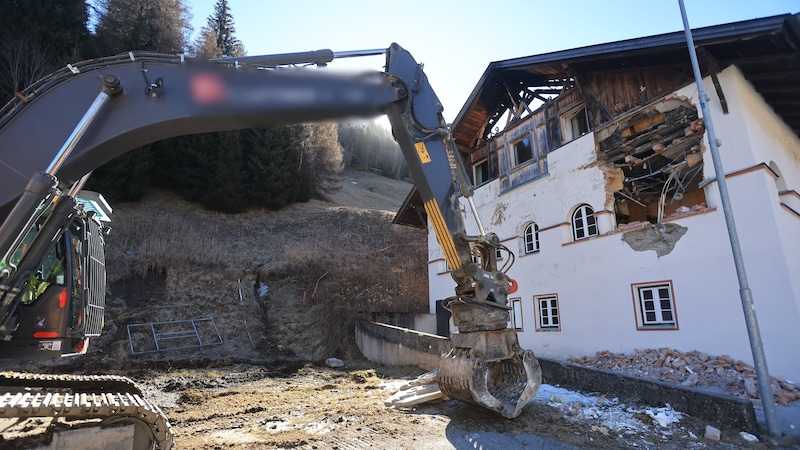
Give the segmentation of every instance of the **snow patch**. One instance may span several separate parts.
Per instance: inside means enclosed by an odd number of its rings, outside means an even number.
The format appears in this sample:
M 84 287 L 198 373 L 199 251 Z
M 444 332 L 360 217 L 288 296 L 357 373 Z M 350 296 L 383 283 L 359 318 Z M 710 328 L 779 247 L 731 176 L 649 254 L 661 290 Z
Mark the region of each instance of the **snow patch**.
M 656 407 L 628 405 L 620 402 L 617 398 L 609 399 L 601 395 L 589 395 L 555 386 L 542 384 L 532 402 L 545 403 L 557 409 L 567 418 L 576 421 L 596 421 L 592 429 L 607 435 L 608 430 L 626 434 L 631 434 L 647 430 L 658 429 L 663 435 L 670 435 L 673 431 L 669 425 L 679 423 L 682 416 L 680 412 L 673 410 L 669 404 L 662 407 Z

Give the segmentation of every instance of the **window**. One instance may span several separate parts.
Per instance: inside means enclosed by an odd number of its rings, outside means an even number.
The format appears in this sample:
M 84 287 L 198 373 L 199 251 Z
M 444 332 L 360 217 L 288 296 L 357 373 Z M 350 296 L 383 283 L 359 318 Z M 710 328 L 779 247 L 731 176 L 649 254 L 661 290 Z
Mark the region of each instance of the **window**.
M 483 161 L 473 166 L 474 185 L 479 186 L 489 181 L 489 173 L 488 160 L 483 160 Z
M 481 264 L 481 260 L 480 256 L 476 253 L 472 253 L 471 255 L 471 259 L 473 263 L 475 263 L 479 265 Z M 496 259 L 500 261 L 503 257 L 502 249 L 498 247 L 495 250 Z
M 46 254 L 41 266 L 29 275 L 25 289 L 21 297 L 21 303 L 28 305 L 34 303 L 45 291 L 51 285 L 66 286 L 65 270 L 67 253 L 65 242 L 62 236 L 57 236 L 55 242 Z M 8 258 L 8 264 L 15 267 L 21 262 L 27 251 L 32 245 L 35 239 L 40 232 L 45 220 L 49 217 L 50 211 L 46 211 L 39 218 L 28 230 L 20 244 Z
M 521 299 L 516 298 L 514 299 L 510 299 L 512 308 L 511 313 L 511 319 L 512 325 L 515 330 L 523 330 L 523 326 L 522 305 Z
M 583 106 L 566 114 L 562 117 L 562 121 L 564 142 L 568 142 L 582 136 L 588 132 L 589 128 L 586 110 L 584 106 Z
M 632 285 L 634 296 L 634 302 L 636 313 L 638 329 L 676 329 L 678 328 L 671 282 L 653 283 Z
M 471 261 L 476 264 L 480 266 L 481 264 L 481 258 L 477 255 L 473 253 L 471 256 Z
M 582 239 L 598 235 L 598 230 L 593 209 L 588 205 L 585 204 L 577 207 L 572 216 L 573 237 L 575 241 Z
M 532 159 L 533 155 L 530 137 L 527 137 L 514 144 L 515 165 L 519 165 Z
M 539 251 L 539 242 L 538 231 L 539 229 L 536 223 L 532 222 L 526 226 L 523 233 L 524 253 L 527 254 L 535 253 Z
M 553 294 L 552 295 L 538 296 L 534 297 L 534 301 L 536 305 L 538 313 L 537 331 L 560 331 L 560 320 L 557 295 Z

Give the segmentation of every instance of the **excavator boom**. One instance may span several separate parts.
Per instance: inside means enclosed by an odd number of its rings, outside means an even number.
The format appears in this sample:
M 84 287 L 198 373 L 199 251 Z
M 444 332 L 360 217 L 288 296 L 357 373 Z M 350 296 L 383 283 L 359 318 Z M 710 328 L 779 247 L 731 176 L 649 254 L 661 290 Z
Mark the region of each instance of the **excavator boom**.
M 206 61 L 167 55 L 132 53 L 74 64 L 38 82 L 0 110 L 0 253 L 3 265 L 0 277 L 0 347 L 11 347 L 0 354 L 12 354 L 32 304 L 39 300 L 23 302 L 25 292 L 30 292 L 43 259 L 57 248 L 54 243 L 93 220 L 74 200 L 89 174 L 95 168 L 132 149 L 162 139 L 194 133 L 386 114 L 412 174 L 429 220 L 456 282 L 455 294 L 448 300 L 458 332 L 453 338 L 454 349 L 441 359 L 439 385 L 447 395 L 496 411 L 506 417 L 517 417 L 539 387 L 542 375 L 532 351 L 520 349 L 515 331 L 507 328 L 509 313 L 507 295 L 513 284 L 504 271 L 497 270 L 497 251 L 508 251 L 493 233 L 486 233 L 472 207 L 481 235 L 469 236 L 465 230 L 461 199 L 471 202 L 472 189 L 458 151 L 442 116 L 442 107 L 419 63 L 396 43 L 385 50 L 337 53 L 326 50 L 306 53 L 217 59 Z M 385 72 L 346 73 L 296 66 L 325 65 L 334 58 L 379 53 L 386 54 Z M 87 330 L 75 319 L 70 328 L 72 338 L 88 343 Z M 34 234 L 31 248 L 20 256 L 21 243 Z

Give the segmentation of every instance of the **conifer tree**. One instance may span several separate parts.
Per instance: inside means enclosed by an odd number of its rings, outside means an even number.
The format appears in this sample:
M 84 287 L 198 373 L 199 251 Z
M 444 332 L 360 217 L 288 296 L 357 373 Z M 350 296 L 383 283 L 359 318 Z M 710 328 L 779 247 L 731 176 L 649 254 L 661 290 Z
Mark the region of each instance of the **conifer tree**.
M 95 30 L 96 51 L 103 56 L 125 52 L 142 50 L 176 54 L 184 51 L 187 33 L 190 28 L 188 8 L 184 5 L 183 0 L 98 0 L 99 19 Z M 134 150 L 113 160 L 96 169 L 86 187 L 101 191 L 106 197 L 120 201 L 132 201 L 140 199 L 150 182 L 150 170 L 155 166 L 149 145 Z
M 176 190 L 184 199 L 196 202 L 201 202 L 210 178 L 214 172 L 214 161 L 212 157 L 212 151 L 214 147 L 214 133 L 204 133 L 187 136 L 182 136 L 158 142 L 153 144 L 153 185 Z
M 213 160 L 213 176 L 207 180 L 207 185 L 201 200 L 205 207 L 214 210 L 230 213 L 241 213 L 247 208 L 246 187 L 242 168 L 243 160 L 242 147 L 240 142 L 238 130 L 213 133 L 215 154 Z
M 195 42 L 194 49 L 196 56 L 203 58 L 230 57 L 244 56 L 245 52 L 244 47 L 240 40 L 235 35 L 235 29 L 233 17 L 227 0 L 217 0 L 214 9 L 214 13 L 208 17 L 206 26 L 201 29 L 200 35 Z
M 190 13 L 183 0 L 98 0 L 98 22 L 95 29 L 95 35 L 99 53 L 104 56 L 131 51 L 150 51 L 173 54 L 183 53 L 186 47 L 187 36 L 191 28 L 189 21 Z
M 166 184 L 176 184 L 187 200 L 200 201 L 206 208 L 233 213 L 245 211 L 248 201 L 245 183 L 243 177 L 244 155 L 239 131 L 227 131 L 223 132 L 175 138 L 175 150 L 166 149 L 161 159 L 169 166 L 180 164 L 170 181 L 168 173 L 160 172 L 158 179 Z M 227 56 L 243 56 L 244 48 L 239 40 L 235 38 L 233 20 L 227 1 L 219 0 L 215 6 L 215 13 L 208 17 L 207 25 L 203 27 L 193 46 L 193 51 L 197 57 L 206 59 Z
M 0 0 L 0 105 L 13 98 L 15 92 L 22 90 L 57 68 L 71 62 L 78 61 L 86 56 L 84 50 L 88 44 L 90 36 L 86 25 L 88 21 L 88 7 L 85 0 L 40 0 L 32 1 Z
M 320 193 L 329 193 L 341 188 L 341 180 L 339 176 L 343 169 L 343 150 L 338 140 L 337 124 L 333 122 L 324 122 L 306 124 L 302 126 L 301 159 L 301 170 L 305 170 L 313 179 L 315 183 L 315 190 Z
M 101 192 L 108 201 L 112 202 L 137 201 L 143 197 L 150 182 L 150 173 L 152 158 L 151 146 L 147 145 L 119 156 L 110 162 L 102 166 L 93 172 L 86 186 L 87 189 Z
M 273 210 L 278 210 L 290 203 L 308 201 L 312 197 L 314 185 L 313 180 L 308 174 L 301 171 L 299 161 L 297 127 L 288 126 L 242 130 L 242 137 L 247 153 L 245 167 L 249 204 L 263 206 Z

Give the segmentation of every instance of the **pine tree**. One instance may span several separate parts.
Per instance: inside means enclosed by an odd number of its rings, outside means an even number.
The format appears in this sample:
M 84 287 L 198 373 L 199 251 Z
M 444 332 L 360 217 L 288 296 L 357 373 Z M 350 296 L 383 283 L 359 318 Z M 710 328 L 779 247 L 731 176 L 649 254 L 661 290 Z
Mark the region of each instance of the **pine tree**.
M 278 210 L 293 202 L 302 202 L 310 200 L 314 187 L 313 178 L 301 171 L 297 127 L 292 126 L 274 127 L 242 130 L 242 138 L 247 154 L 245 158 L 245 171 L 247 183 L 248 201 L 253 205 L 264 206 L 272 210 Z
M 100 167 L 93 172 L 86 186 L 87 189 L 101 192 L 108 201 L 112 202 L 137 201 L 143 197 L 150 182 L 150 172 L 152 157 L 151 146 L 147 145 L 119 156 L 110 162 Z
M 227 131 L 213 134 L 216 152 L 214 160 L 213 176 L 207 180 L 207 185 L 201 200 L 204 206 L 209 209 L 230 213 L 239 213 L 245 211 L 247 203 L 246 185 L 244 181 L 244 174 L 242 169 L 243 161 L 242 147 L 240 142 L 239 131 Z
M 99 17 L 95 32 L 96 51 L 103 56 L 129 51 L 138 51 L 142 50 L 166 53 L 182 53 L 186 43 L 186 34 L 190 28 L 188 10 L 181 0 L 98 0 Z M 115 159 L 95 170 L 89 184 L 109 197 L 122 201 L 129 200 L 138 200 L 144 193 L 151 180 L 151 169 L 159 164 L 153 164 L 154 153 L 149 150 L 151 146 L 145 146 Z M 175 185 L 186 191 L 191 196 L 200 190 L 196 185 L 200 183 L 193 178 L 194 171 L 186 171 L 176 175 L 191 180 L 184 183 L 175 182 Z M 180 147 L 181 141 L 174 141 L 179 146 L 175 153 L 186 151 L 185 147 Z M 162 181 L 166 178 L 163 173 L 152 173 Z M 178 170 L 184 166 L 178 161 L 174 168 Z M 154 143 L 155 148 L 164 147 L 164 143 Z
M 40 0 L 34 1 L 0 0 L 0 104 L 10 99 L 13 95 L 66 63 L 78 61 L 86 55 L 82 52 L 89 42 L 90 36 L 86 26 L 88 19 L 88 7 L 85 0 Z
M 204 133 L 186 136 L 182 136 L 158 142 L 153 144 L 153 152 L 154 160 L 152 177 L 154 185 L 176 190 L 187 201 L 201 202 L 204 194 L 210 180 L 214 174 L 214 165 L 213 150 L 215 146 L 214 137 L 215 133 Z
M 341 180 L 339 176 L 343 169 L 343 150 L 338 140 L 338 133 L 337 124 L 333 122 L 323 122 L 302 125 L 303 135 L 301 146 L 301 161 L 306 167 L 301 166 L 301 170 L 306 170 L 315 182 L 315 190 L 319 193 L 329 193 L 341 188 Z
M 201 58 L 232 57 L 244 56 L 245 52 L 244 47 L 240 40 L 235 35 L 235 29 L 233 17 L 227 0 L 217 0 L 214 9 L 214 14 L 208 17 L 207 21 L 207 25 L 202 28 L 199 36 L 194 45 L 194 51 L 196 55 Z
M 109 55 L 130 51 L 150 51 L 174 54 L 183 53 L 186 47 L 187 35 L 191 28 L 189 22 L 189 10 L 182 0 L 98 0 L 99 17 L 95 32 L 98 51 L 101 55 Z
M 339 124 L 338 131 L 339 141 L 343 148 L 345 166 L 365 171 L 370 170 L 391 178 L 402 179 L 408 176 L 408 168 L 399 146 L 388 129 L 375 122 L 347 122 Z

